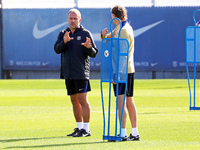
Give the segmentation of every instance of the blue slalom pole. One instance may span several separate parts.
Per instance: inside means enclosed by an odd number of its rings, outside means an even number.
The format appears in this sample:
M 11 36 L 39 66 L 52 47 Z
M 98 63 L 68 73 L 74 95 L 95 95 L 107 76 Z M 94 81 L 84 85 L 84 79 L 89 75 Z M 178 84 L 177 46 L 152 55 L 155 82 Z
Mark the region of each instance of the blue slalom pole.
M 110 24 L 110 29 L 112 30 L 111 28 L 113 20 L 117 19 L 120 23 L 120 27 L 119 31 L 118 36 L 117 38 L 113 37 L 113 33 L 111 31 L 111 38 L 104 38 L 101 43 L 101 92 L 102 100 L 103 120 L 103 140 L 114 141 L 121 141 L 122 139 L 121 135 L 121 130 L 124 107 L 126 94 L 124 95 L 123 103 L 120 121 L 120 134 L 118 135 L 117 136 L 118 126 L 117 124 L 118 120 L 118 99 L 119 87 L 119 83 L 124 83 L 126 88 L 125 89 L 125 93 L 126 93 L 127 87 L 127 83 L 128 65 L 128 61 L 129 43 L 127 39 L 124 39 L 120 38 L 121 26 L 122 28 L 121 21 L 117 18 L 113 18 Z M 114 136 L 110 135 L 110 131 L 111 125 L 110 121 L 111 109 L 111 85 L 113 81 L 117 84 L 116 87 L 116 100 L 115 129 Z M 109 92 L 108 113 L 108 125 L 107 134 L 106 136 L 105 129 L 106 127 L 104 102 L 103 93 L 103 82 L 105 82 L 109 83 Z M 121 67 L 126 69 L 125 70 L 121 70 L 123 75 L 125 75 L 125 78 L 121 79 L 120 78 L 119 74 L 121 68 L 119 68 L 120 64 L 119 62 L 121 57 L 122 58 L 122 62 L 124 62 L 124 58 L 127 62 L 125 64 L 126 66 Z

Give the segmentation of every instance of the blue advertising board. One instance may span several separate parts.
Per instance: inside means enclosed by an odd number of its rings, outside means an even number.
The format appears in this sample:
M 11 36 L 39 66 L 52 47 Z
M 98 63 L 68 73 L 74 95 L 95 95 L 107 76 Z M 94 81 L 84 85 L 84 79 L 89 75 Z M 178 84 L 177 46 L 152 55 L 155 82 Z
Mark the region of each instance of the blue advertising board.
M 67 18 L 68 9 L 2 9 L 3 27 L 3 70 L 60 70 L 60 55 L 54 52 L 54 44 L 60 31 L 63 29 L 68 27 Z M 194 7 L 144 7 L 128 7 L 128 20 L 134 30 L 135 38 L 135 65 L 136 71 L 185 71 L 186 62 L 185 55 L 185 30 L 187 26 L 193 25 L 192 13 L 198 8 Z M 109 30 L 109 25 L 111 18 L 110 9 L 79 9 L 82 14 L 82 19 L 81 23 L 86 29 L 90 30 L 92 34 L 99 52 L 95 58 L 91 58 L 91 70 L 100 70 L 101 61 L 100 60 L 100 49 L 101 51 L 100 34 L 101 30 L 107 27 Z

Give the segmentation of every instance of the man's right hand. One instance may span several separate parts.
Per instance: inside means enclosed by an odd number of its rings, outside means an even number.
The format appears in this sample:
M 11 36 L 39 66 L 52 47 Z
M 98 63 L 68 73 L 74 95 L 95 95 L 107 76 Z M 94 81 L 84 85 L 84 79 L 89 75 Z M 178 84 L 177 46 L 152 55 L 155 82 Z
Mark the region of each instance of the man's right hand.
M 101 33 L 104 38 L 108 32 L 108 29 L 106 28 L 102 30 Z
M 70 41 L 73 40 L 73 36 L 71 39 L 69 36 L 70 31 L 68 32 L 67 30 L 66 33 L 64 35 L 63 39 L 65 44 Z

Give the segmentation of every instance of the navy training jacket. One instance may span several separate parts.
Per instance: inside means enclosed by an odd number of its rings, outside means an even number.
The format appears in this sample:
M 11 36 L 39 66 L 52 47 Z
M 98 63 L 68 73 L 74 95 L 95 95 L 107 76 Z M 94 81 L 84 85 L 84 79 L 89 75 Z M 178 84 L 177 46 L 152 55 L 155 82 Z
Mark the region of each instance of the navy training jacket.
M 98 51 L 92 37 L 91 33 L 81 25 L 80 26 L 80 27 L 75 30 L 73 34 L 70 32 L 69 36 L 75 38 L 65 44 L 63 40 L 63 37 L 66 32 L 71 30 L 68 28 L 61 31 L 58 36 L 57 40 L 54 45 L 54 49 L 57 54 L 61 54 L 61 72 L 62 76 L 66 79 L 85 79 L 89 80 L 90 74 L 90 57 L 95 58 L 98 52 Z M 81 45 L 81 43 L 85 43 L 86 39 L 86 37 L 90 38 L 92 44 L 92 48 L 86 48 L 85 46 Z

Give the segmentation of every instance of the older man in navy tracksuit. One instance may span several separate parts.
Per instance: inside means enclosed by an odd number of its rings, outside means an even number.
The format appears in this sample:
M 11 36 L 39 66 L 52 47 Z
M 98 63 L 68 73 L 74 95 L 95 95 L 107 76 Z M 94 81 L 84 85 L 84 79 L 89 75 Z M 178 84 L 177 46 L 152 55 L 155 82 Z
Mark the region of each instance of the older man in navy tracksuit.
M 77 128 L 75 128 L 73 133 L 66 135 L 69 136 L 77 137 L 86 136 L 92 136 L 89 129 L 90 113 L 90 106 L 87 97 L 87 91 L 91 91 L 89 79 L 90 71 L 90 57 L 94 58 L 97 55 L 98 51 L 94 43 L 91 33 L 80 24 L 81 20 L 81 13 L 76 9 L 71 9 L 68 13 L 68 19 L 69 27 L 63 30 L 59 33 L 58 38 L 54 46 L 54 49 L 57 54 L 61 54 L 61 72 L 65 80 L 68 95 L 70 95 L 71 100 L 73 107 L 74 116 L 77 124 Z

